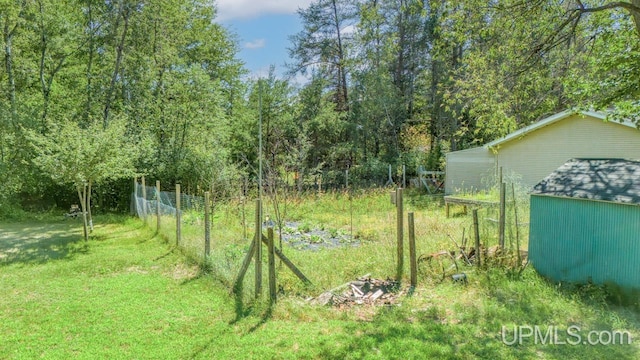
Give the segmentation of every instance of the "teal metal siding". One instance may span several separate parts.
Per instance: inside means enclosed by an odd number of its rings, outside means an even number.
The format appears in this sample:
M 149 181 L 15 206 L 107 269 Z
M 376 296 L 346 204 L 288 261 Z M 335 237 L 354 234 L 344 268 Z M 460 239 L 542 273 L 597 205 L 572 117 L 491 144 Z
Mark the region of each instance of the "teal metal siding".
M 553 280 L 584 283 L 590 280 L 597 284 L 613 283 L 628 289 L 640 289 L 640 206 L 546 196 L 532 195 L 530 213 L 529 259 L 540 274 Z

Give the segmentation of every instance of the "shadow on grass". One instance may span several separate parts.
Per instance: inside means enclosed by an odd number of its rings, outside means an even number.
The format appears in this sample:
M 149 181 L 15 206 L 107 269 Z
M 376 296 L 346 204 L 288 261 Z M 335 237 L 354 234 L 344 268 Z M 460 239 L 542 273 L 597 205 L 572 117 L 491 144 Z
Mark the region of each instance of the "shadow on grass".
M 207 275 L 208 274 L 207 269 L 202 267 L 198 267 L 198 270 L 196 274 L 192 276 L 188 277 L 180 282 L 180 285 L 187 285 L 194 281 L 198 280 Z
M 157 257 L 153 259 L 153 261 L 157 261 L 165 258 L 173 253 L 174 253 L 175 250 L 177 250 L 177 247 L 174 245 L 164 254 Z
M 72 258 L 75 254 L 88 252 L 88 246 L 83 240 L 77 225 L 71 222 L 62 224 L 20 224 L 0 225 L 0 266 L 4 266 L 18 263 L 27 264 L 38 264 L 53 260 L 66 259 Z
M 602 344 L 593 344 L 589 334 L 595 332 L 627 331 L 634 336 L 640 328 L 637 314 L 628 308 L 613 308 L 609 305 L 590 301 L 574 294 L 559 293 L 551 286 L 531 278 L 518 281 L 490 277 L 486 282 L 486 298 L 480 302 L 452 307 L 448 305 L 432 306 L 426 309 L 413 309 L 401 307 L 380 308 L 370 321 L 347 322 L 341 334 L 321 344 L 321 358 L 361 358 L 365 357 L 386 358 L 488 359 L 580 359 L 584 358 L 613 359 L 638 359 L 640 354 L 637 344 L 627 343 L 632 337 L 625 338 L 623 343 L 606 343 L 612 339 L 605 337 Z M 546 340 L 532 336 L 523 339 L 523 343 L 510 345 L 514 338 L 514 326 L 538 326 L 543 337 L 550 327 L 558 329 L 557 338 L 549 336 Z M 580 338 L 569 337 L 568 326 L 578 326 Z
M 237 323 L 246 317 L 251 313 L 251 306 L 245 308 L 244 299 L 243 285 L 242 281 L 233 288 L 232 293 L 234 300 L 235 318 L 228 325 L 233 325 Z

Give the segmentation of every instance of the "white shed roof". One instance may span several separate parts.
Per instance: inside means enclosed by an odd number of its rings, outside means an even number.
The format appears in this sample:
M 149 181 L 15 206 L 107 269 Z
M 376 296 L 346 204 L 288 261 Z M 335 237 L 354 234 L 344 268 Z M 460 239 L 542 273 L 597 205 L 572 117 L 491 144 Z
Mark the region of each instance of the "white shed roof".
M 511 133 L 504 137 L 483 145 L 488 148 L 493 148 L 509 141 L 520 138 L 529 133 L 567 118 L 575 114 L 580 114 L 584 116 L 588 116 L 603 120 L 606 120 L 606 114 L 601 112 L 589 111 L 584 111 L 566 110 L 536 122 Z M 618 124 L 634 128 L 636 128 L 636 124 L 629 121 L 623 122 L 611 122 Z

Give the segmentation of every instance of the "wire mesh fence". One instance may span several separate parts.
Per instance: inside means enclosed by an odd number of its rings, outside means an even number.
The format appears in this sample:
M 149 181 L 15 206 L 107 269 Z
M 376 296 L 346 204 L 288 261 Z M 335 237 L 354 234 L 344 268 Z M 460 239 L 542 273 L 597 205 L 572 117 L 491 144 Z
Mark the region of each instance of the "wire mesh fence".
M 231 231 L 220 227 L 216 228 L 213 219 L 214 215 L 212 210 L 219 209 L 221 205 L 211 201 L 207 203 L 204 196 L 195 196 L 181 192 L 178 185 L 169 190 L 163 190 L 157 182 L 155 186 L 148 186 L 142 181 L 135 180 L 132 196 L 132 213 L 141 219 L 149 228 L 165 240 L 168 244 L 172 244 L 188 258 L 203 269 L 209 269 L 212 276 L 226 286 L 230 286 L 239 268 L 250 243 L 236 225 Z M 247 290 L 252 288 L 253 274 L 247 274 Z M 209 229 L 206 220 L 207 206 L 209 210 Z M 225 222 L 230 219 L 220 219 L 221 215 L 217 213 L 217 220 Z M 235 219 L 240 214 L 236 213 L 227 215 Z M 252 296 L 251 292 L 247 292 L 246 296 Z
M 133 196 L 135 207 L 135 213 L 139 218 L 143 219 L 148 226 L 162 236 L 169 242 L 174 242 L 187 256 L 200 263 L 205 263 L 205 230 L 204 221 L 206 204 L 204 197 L 180 193 L 176 190 L 168 191 L 159 189 L 158 185 L 154 186 L 145 185 L 136 181 Z
M 390 188 L 317 192 L 300 196 L 284 192 L 272 197 L 266 192 L 263 203 L 263 214 L 261 228 L 274 227 L 277 247 L 299 267 L 318 287 L 325 289 L 368 273 L 383 277 L 390 276 L 396 273 L 397 254 L 396 247 L 397 218 L 396 207 L 389 199 Z M 215 279 L 231 288 L 250 246 L 255 230 L 255 202 L 245 197 L 241 192 L 223 201 L 205 201 L 205 197 L 179 193 L 173 188 L 163 190 L 136 181 L 132 204 L 136 215 L 170 244 L 176 244 L 178 249 L 199 265 L 204 265 Z M 414 212 L 417 256 L 443 250 L 455 250 L 464 242 L 473 247 L 473 222 L 470 216 L 460 214 L 458 207 L 449 219 L 445 215 L 442 197 L 428 195 L 417 190 L 406 192 L 405 213 Z M 507 248 L 515 245 L 514 238 L 526 239 L 526 211 L 520 211 L 518 221 L 514 221 L 515 209 L 524 206 L 524 202 L 507 201 Z M 497 210 L 493 208 L 480 209 L 480 235 L 483 248 L 497 244 Z M 279 290 L 299 292 L 299 280 L 288 271 L 278 271 Z M 245 277 L 246 296 L 253 297 L 254 271 L 252 266 Z M 208 205 L 210 209 L 210 253 L 206 255 L 206 231 L 205 210 Z M 410 254 L 405 250 L 406 261 Z

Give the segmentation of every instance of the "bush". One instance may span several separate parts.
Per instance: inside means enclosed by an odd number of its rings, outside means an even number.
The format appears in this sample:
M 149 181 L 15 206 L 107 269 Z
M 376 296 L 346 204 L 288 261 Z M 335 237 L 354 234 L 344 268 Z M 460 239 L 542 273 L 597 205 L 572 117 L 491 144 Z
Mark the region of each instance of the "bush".
M 28 217 L 28 213 L 26 212 L 20 207 L 14 204 L 0 203 L 0 220 L 9 220 L 14 221 L 23 220 Z
M 354 166 L 350 169 L 350 184 L 359 187 L 383 186 L 388 177 L 388 168 L 389 164 L 384 163 L 378 159 L 370 159 L 362 164 Z

